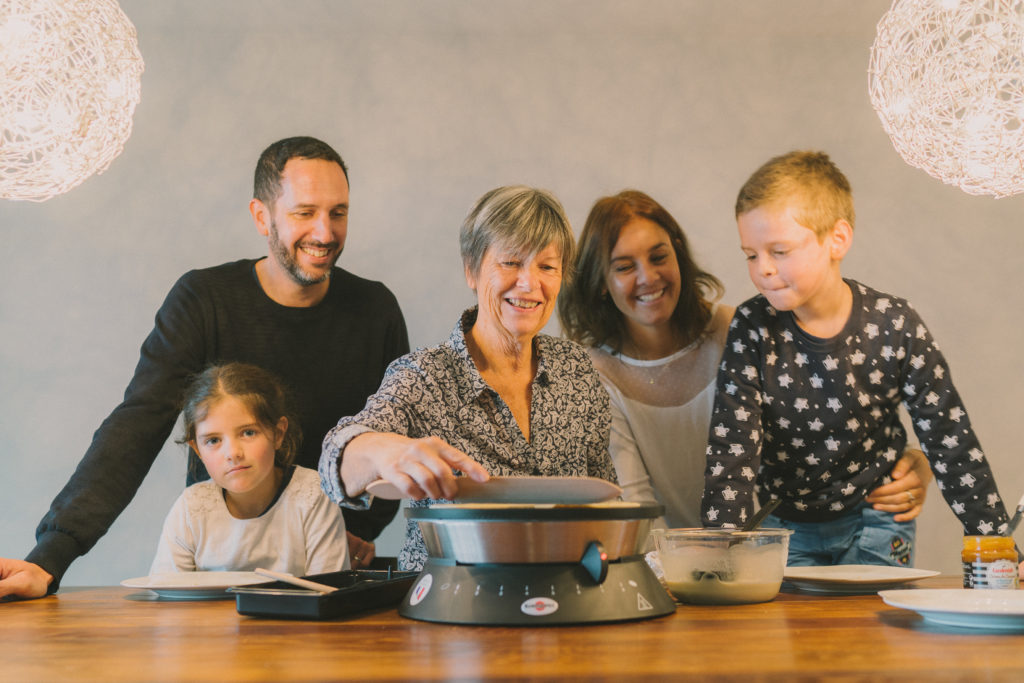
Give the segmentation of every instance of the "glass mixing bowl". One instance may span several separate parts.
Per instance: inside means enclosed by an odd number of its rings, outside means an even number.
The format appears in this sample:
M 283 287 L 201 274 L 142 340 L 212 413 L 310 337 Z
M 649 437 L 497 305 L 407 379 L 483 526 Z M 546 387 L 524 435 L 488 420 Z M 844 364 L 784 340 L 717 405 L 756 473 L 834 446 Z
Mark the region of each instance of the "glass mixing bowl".
M 787 560 L 789 536 L 793 531 L 782 529 L 760 529 L 748 532 L 725 529 L 655 529 L 650 533 L 654 539 L 666 583 L 671 593 L 680 601 L 695 604 L 739 604 L 772 601 L 780 589 Z

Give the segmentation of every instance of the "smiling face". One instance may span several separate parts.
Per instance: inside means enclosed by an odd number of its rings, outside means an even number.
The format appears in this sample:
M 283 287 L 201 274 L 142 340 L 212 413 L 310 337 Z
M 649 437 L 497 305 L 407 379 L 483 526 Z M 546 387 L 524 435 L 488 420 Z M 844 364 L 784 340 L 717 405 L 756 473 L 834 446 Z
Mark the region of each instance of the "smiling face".
M 532 256 L 517 254 L 496 243 L 487 249 L 477 273 L 466 272 L 467 284 L 476 291 L 479 309 L 476 325 L 488 332 L 497 333 L 503 337 L 511 336 L 520 344 L 528 342 L 545 326 L 554 310 L 562 279 L 562 255 L 556 244 L 550 244 Z
M 647 332 L 656 331 L 671 334 L 671 319 L 679 300 L 681 284 L 679 264 L 668 233 L 656 223 L 646 218 L 636 217 L 623 226 L 611 252 L 609 266 L 605 279 L 605 285 L 612 300 L 624 317 L 627 334 L 635 339 Z
M 199 456 L 212 478 L 224 491 L 230 509 L 238 507 L 266 509 L 276 492 L 275 451 L 280 447 L 287 424 L 287 418 L 282 417 L 274 431 L 258 422 L 244 403 L 234 396 L 227 395 L 210 405 L 204 418 L 196 423 L 195 440 L 189 443 Z
M 271 207 L 257 199 L 251 200 L 250 209 L 261 234 L 267 236 L 270 256 L 264 263 L 272 289 L 322 286 L 325 292 L 331 269 L 342 252 L 347 234 L 349 199 L 348 184 L 342 169 L 337 163 L 321 159 L 293 158 L 287 162 L 281 175 L 281 191 Z
M 775 207 L 762 206 L 740 215 L 737 220 L 742 250 L 746 256 L 750 278 L 755 286 L 777 310 L 794 312 L 799 320 L 806 321 L 828 311 L 820 311 L 822 302 L 827 302 L 839 286 L 843 286 L 839 266 L 852 241 L 852 229 L 846 221 L 841 219 L 820 240 L 814 231 L 795 221 L 793 206 Z

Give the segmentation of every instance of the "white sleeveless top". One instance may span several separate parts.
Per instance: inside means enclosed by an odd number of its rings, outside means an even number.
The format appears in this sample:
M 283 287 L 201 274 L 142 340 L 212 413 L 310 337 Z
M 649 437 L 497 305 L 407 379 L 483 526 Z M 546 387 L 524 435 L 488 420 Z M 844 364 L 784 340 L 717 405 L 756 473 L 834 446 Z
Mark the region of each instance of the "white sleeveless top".
M 707 439 L 716 386 L 717 371 L 733 309 L 729 307 L 716 307 L 706 335 L 689 346 L 664 358 L 646 361 L 630 358 L 605 347 L 588 350 L 611 398 L 612 420 L 610 450 L 625 500 L 665 505 L 665 518 L 659 522 L 672 528 L 701 526 L 700 507 L 704 484 Z

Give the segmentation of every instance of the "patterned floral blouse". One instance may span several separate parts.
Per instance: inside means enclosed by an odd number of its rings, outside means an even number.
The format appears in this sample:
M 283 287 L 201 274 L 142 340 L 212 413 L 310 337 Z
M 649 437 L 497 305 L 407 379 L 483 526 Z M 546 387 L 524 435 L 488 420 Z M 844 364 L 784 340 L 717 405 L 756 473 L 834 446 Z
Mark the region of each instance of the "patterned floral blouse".
M 477 311 L 475 307 L 464 312 L 447 341 L 435 347 L 415 351 L 392 362 L 380 387 L 357 416 L 343 418 L 325 437 L 320 465 L 323 489 L 334 502 L 361 510 L 369 504 L 368 494 L 353 498 L 346 495 L 338 474 L 344 448 L 355 436 L 367 432 L 391 432 L 414 438 L 436 436 L 473 457 L 493 476 L 593 476 L 616 482 L 609 450 L 610 411 L 609 398 L 585 350 L 574 342 L 541 334 L 533 342 L 540 363 L 531 387 L 530 440 L 525 439 L 508 405 L 482 378 L 467 350 L 465 334 L 475 322 Z M 399 554 L 399 566 L 405 570 L 420 570 L 428 557 L 416 522 L 408 521 L 404 547 Z M 410 505 L 423 506 L 440 501 L 423 500 Z

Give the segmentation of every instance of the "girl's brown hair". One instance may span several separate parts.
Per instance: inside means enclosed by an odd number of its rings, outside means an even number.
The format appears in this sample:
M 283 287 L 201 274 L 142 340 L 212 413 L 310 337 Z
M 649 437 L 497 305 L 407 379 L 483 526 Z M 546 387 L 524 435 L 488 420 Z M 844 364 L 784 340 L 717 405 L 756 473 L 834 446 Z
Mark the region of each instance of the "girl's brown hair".
M 301 439 L 301 429 L 293 416 L 290 398 L 283 386 L 273 374 L 257 366 L 237 362 L 207 367 L 205 371 L 194 377 L 186 390 L 182 407 L 184 434 L 178 443 L 187 444 L 195 442 L 197 424 L 207 417 L 212 406 L 227 396 L 234 397 L 243 403 L 260 425 L 274 434 L 281 417 L 287 418 L 288 424 L 281 445 L 275 452 L 275 466 L 288 467 L 295 458 Z M 190 456 L 190 466 L 196 464 Z

